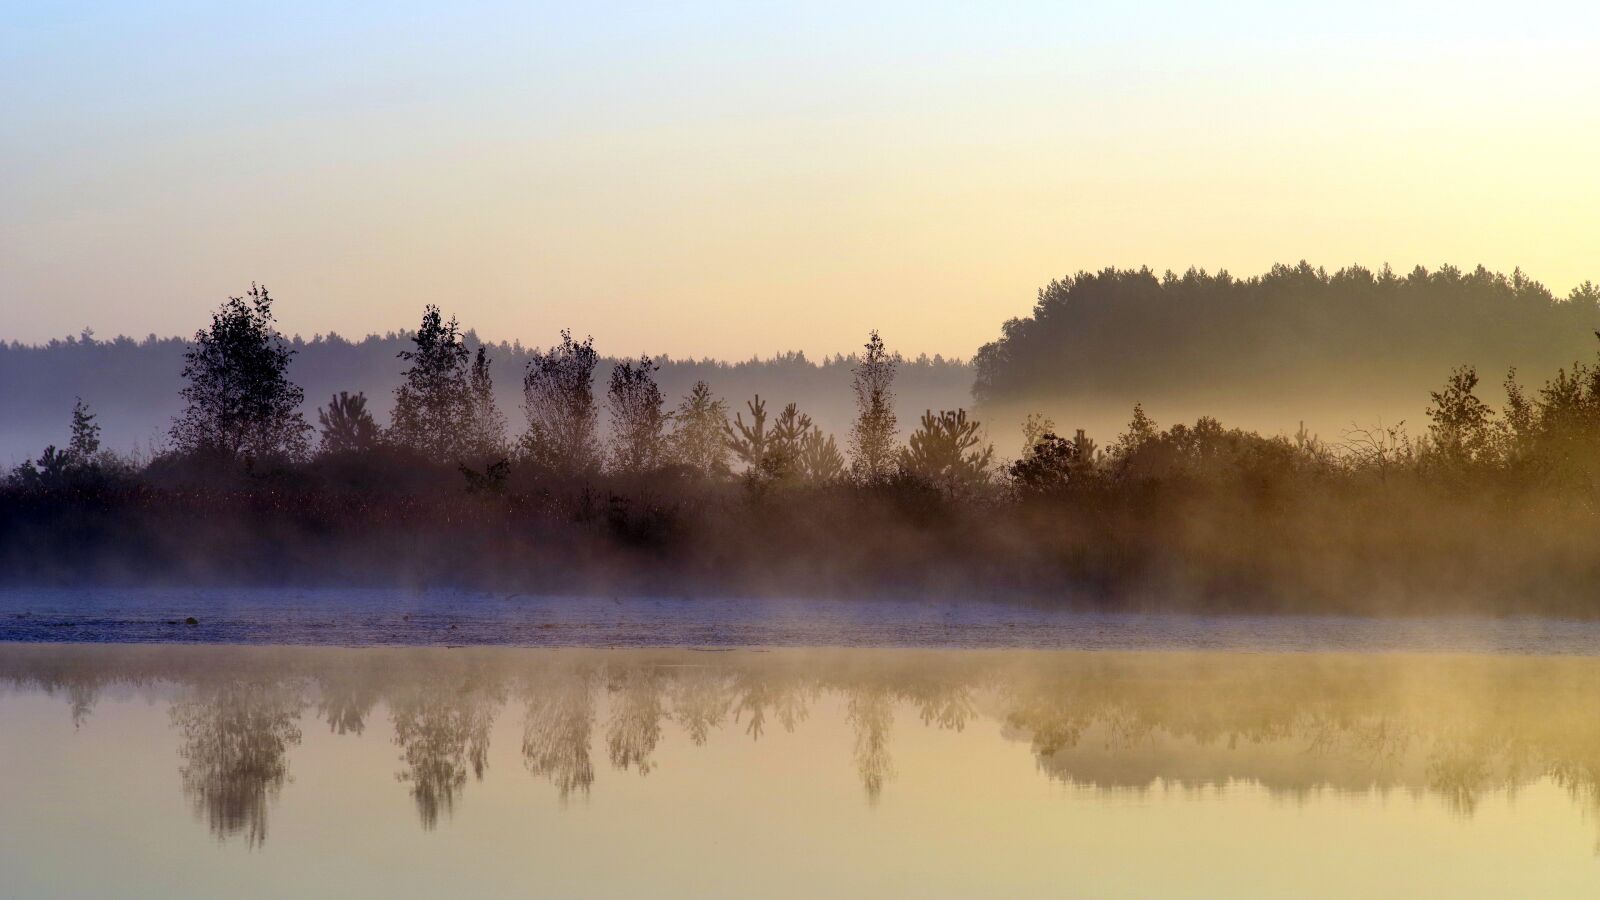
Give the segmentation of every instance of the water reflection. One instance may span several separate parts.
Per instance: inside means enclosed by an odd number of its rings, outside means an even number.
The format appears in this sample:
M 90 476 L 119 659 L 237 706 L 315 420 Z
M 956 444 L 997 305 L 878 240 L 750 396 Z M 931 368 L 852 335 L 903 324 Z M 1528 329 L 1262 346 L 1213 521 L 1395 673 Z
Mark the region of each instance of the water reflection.
M 590 750 L 594 721 L 594 673 L 582 667 L 574 670 L 551 673 L 548 677 L 524 679 L 523 685 L 527 698 L 522 752 L 527 769 L 535 775 L 547 778 L 556 788 L 563 803 L 575 792 L 587 794 L 596 776 Z
M 656 772 L 662 747 L 674 741 L 700 747 L 722 729 L 759 743 L 775 728 L 794 733 L 826 703 L 853 736 L 850 758 L 869 804 L 894 795 L 896 726 L 960 733 L 980 723 L 1028 747 L 1045 780 L 1108 792 L 1212 788 L 1250 782 L 1282 797 L 1305 798 L 1320 791 L 1409 792 L 1471 817 L 1484 797 L 1550 778 L 1587 810 L 1600 813 L 1600 660 L 1561 658 L 858 651 L 696 653 L 685 651 L 354 650 L 178 647 L 12 647 L 0 648 L 0 683 L 61 697 L 76 724 L 94 715 L 97 699 L 111 687 L 139 690 L 166 704 L 178 742 L 177 784 L 215 836 L 261 845 L 308 717 L 344 739 L 359 739 L 375 721 L 386 721 L 398 752 L 394 777 L 408 791 L 423 829 L 434 829 L 484 777 L 498 717 L 521 718 L 521 761 L 565 803 L 596 789 L 598 757 L 616 774 Z
M 171 708 L 171 721 L 181 736 L 180 773 L 183 791 L 190 799 L 197 815 L 204 818 L 218 838 L 242 834 L 249 845 L 258 845 L 266 839 L 268 801 L 275 800 L 288 776 L 287 751 L 301 741 L 299 721 L 304 704 L 296 686 L 273 682 L 229 680 L 190 686 Z
M 481 781 L 486 770 L 490 727 L 504 696 L 503 688 L 490 676 L 476 672 L 463 676 L 448 674 L 401 685 L 387 697 L 394 728 L 394 741 L 402 750 L 404 769 L 395 776 L 409 786 L 424 828 L 434 828 L 441 813 L 451 814 L 458 794 L 466 786 L 469 770 L 475 779 Z

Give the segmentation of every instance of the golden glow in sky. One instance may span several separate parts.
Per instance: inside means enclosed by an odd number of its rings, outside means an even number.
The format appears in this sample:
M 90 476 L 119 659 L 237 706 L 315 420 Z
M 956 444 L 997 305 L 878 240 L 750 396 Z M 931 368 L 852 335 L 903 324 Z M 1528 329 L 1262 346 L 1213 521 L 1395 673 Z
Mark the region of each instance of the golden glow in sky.
M 814 355 L 853 349 L 876 326 L 901 350 L 967 356 L 1051 278 L 1106 265 L 1260 271 L 1272 263 L 1521 267 L 1560 293 L 1600 274 L 1600 18 L 1588 4 L 1432 7 L 1388 3 L 1292 12 L 1271 4 L 1152 4 L 1133 11 L 1079 10 L 1065 4 L 627 7 L 430 9 L 388 5 L 330 15 L 315 6 L 75 8 L 20 12 L 0 32 L 0 338 L 35 341 L 93 326 L 100 335 L 192 332 L 216 303 L 259 280 L 272 287 L 286 331 L 354 335 L 413 326 L 423 303 L 436 302 L 487 337 L 548 344 L 561 326 L 594 335 L 603 352 L 738 357 L 800 348 Z

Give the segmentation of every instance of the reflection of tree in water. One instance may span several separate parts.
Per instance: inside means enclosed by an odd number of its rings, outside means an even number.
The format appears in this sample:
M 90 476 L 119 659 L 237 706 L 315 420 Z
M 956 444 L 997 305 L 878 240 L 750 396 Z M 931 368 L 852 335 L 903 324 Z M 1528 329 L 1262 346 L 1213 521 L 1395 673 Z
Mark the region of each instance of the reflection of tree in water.
M 500 699 L 497 691 L 477 677 L 428 680 L 390 699 L 396 742 L 401 748 L 405 768 L 396 778 L 409 784 L 424 828 L 435 828 L 441 813 L 452 814 L 457 797 L 466 784 L 469 770 L 480 781 L 486 770 L 489 734 Z
M 0 682 L 31 686 L 63 696 L 76 716 L 87 714 L 104 686 L 180 686 L 171 714 L 183 744 L 182 788 L 218 836 L 243 833 L 253 846 L 265 837 L 267 807 L 288 777 L 287 750 L 300 740 L 301 684 L 317 687 L 316 711 L 335 733 L 359 735 L 378 701 L 391 709 L 408 785 L 427 828 L 450 811 L 469 777 L 484 774 L 491 725 L 502 699 L 512 687 L 527 711 L 521 751 L 528 771 L 552 782 L 561 800 L 592 789 L 599 697 L 605 695 L 604 755 L 616 770 L 654 771 L 657 751 L 676 725 L 692 745 L 702 743 L 731 716 L 757 739 L 774 723 L 794 730 L 821 695 L 840 697 L 852 735 L 854 767 L 869 801 L 878 801 L 893 778 L 892 725 L 902 710 L 931 727 L 960 730 L 981 716 L 997 721 L 1009 737 L 1026 741 L 1048 777 L 1099 790 L 1144 790 L 1154 785 L 1203 786 L 1248 782 L 1292 798 L 1323 790 L 1402 790 L 1432 796 L 1451 810 L 1470 816 L 1485 796 L 1548 778 L 1600 815 L 1600 718 L 1589 714 L 1600 691 L 1600 660 L 1491 657 L 1338 657 L 1211 654 L 1027 654 L 785 653 L 700 656 L 673 652 L 548 655 L 510 651 L 362 652 L 358 655 L 166 647 L 149 649 L 0 649 Z
M 1056 779 L 1103 789 L 1144 789 L 1153 784 L 1210 785 L 1243 778 L 1279 795 L 1302 796 L 1321 788 L 1358 792 L 1398 788 L 1432 795 L 1457 814 L 1472 815 L 1485 793 L 1508 792 L 1546 776 L 1600 813 L 1600 721 L 1580 713 L 1600 691 L 1600 666 L 1593 661 L 1516 658 L 1219 657 L 1063 658 L 1050 671 L 1018 673 L 1001 680 L 1000 709 L 1009 729 L 1031 741 L 1042 769 Z
M 380 697 L 381 686 L 367 678 L 352 676 L 328 678 L 321 681 L 317 705 L 317 716 L 328 723 L 331 732 L 341 735 L 350 734 L 359 735 L 363 733 L 367 722 Z
M 588 793 L 595 776 L 590 746 L 595 717 L 595 691 L 593 674 L 585 669 L 545 674 L 529 683 L 522 750 L 526 768 L 535 775 L 548 778 L 556 788 L 560 799 L 564 802 L 575 792 Z
M 201 687 L 174 703 L 170 717 L 181 735 L 181 776 L 184 793 L 191 798 L 196 815 L 204 817 L 213 833 L 220 839 L 243 833 L 249 846 L 259 846 L 266 838 L 268 803 L 275 800 L 288 777 L 287 750 L 302 739 L 298 721 L 303 704 L 297 687 L 284 683 L 271 684 L 232 682 Z
M 797 725 L 809 717 L 810 703 L 816 692 L 815 684 L 790 672 L 760 673 L 742 670 L 735 673 L 732 691 L 734 721 L 746 720 L 745 732 L 754 739 L 758 739 L 764 734 L 769 711 L 785 731 L 793 732 Z
M 721 666 L 687 666 L 674 669 L 673 713 L 693 744 L 699 746 L 705 744 L 711 730 L 720 727 L 734 702 L 733 683 L 726 668 Z
M 875 802 L 879 799 L 885 782 L 893 777 L 893 763 L 889 748 L 890 729 L 893 723 L 893 696 L 880 685 L 871 684 L 850 692 L 848 702 L 847 717 L 855 732 L 855 759 L 869 802 Z
M 661 738 L 661 724 L 664 713 L 663 694 L 663 677 L 659 669 L 652 667 L 632 667 L 611 671 L 608 687 L 610 709 L 606 730 L 606 740 L 609 758 L 613 766 L 621 771 L 634 767 L 642 775 L 649 773 L 651 766 L 650 757 Z
M 99 697 L 101 685 L 97 683 L 74 683 L 67 686 L 67 691 L 72 721 L 75 729 L 82 726 L 94 709 Z

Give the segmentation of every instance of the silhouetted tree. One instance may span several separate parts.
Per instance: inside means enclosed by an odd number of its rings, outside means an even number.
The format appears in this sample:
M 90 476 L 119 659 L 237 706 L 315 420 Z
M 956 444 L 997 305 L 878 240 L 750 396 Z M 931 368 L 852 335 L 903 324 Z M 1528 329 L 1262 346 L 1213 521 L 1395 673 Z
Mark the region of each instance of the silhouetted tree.
M 620 472 L 644 472 L 656 469 L 664 463 L 668 445 L 666 429 L 670 416 L 663 409 L 663 397 L 654 377 L 657 366 L 648 356 L 641 356 L 638 361 L 624 361 L 613 368 L 607 394 L 608 407 L 611 418 L 611 463 Z
M 766 450 L 761 462 L 761 472 L 770 480 L 784 480 L 801 474 L 801 459 L 806 438 L 814 427 L 809 416 L 799 412 L 797 404 L 788 403 L 774 422 L 766 443 Z
M 812 458 L 806 456 L 808 441 L 815 428 L 810 417 L 800 412 L 796 404 L 789 403 L 769 427 L 765 401 L 758 395 L 746 404 L 753 418 L 747 425 L 740 413 L 732 423 L 724 423 L 724 436 L 727 446 L 746 467 L 747 474 L 764 482 L 782 481 L 796 477 L 810 477 L 807 462 L 817 462 L 819 473 L 827 471 L 826 447 L 818 447 Z
M 889 354 L 878 332 L 873 330 L 853 374 L 853 390 L 855 395 L 857 414 L 851 433 L 850 450 L 853 473 L 862 481 L 879 481 L 890 474 L 894 465 L 897 422 L 893 408 L 894 402 L 893 383 L 898 359 Z
M 1082 483 L 1093 475 L 1095 454 L 1093 443 L 1080 428 L 1074 440 L 1064 439 L 1052 433 L 1045 433 L 1024 457 L 1011 465 L 1007 471 L 1014 484 L 1024 492 L 1039 493 L 1057 490 Z
M 506 454 L 506 422 L 495 402 L 490 371 L 490 360 L 484 347 L 478 346 L 468 376 L 468 402 L 463 444 L 468 455 L 486 459 L 492 463 Z
M 1508 374 L 1505 385 L 1507 397 L 1504 413 L 1484 427 L 1489 434 L 1479 437 L 1478 462 L 1492 457 L 1494 461 L 1563 488 L 1578 488 L 1590 503 L 1600 502 L 1600 364 L 1575 363 L 1570 369 L 1562 368 L 1540 389 L 1536 399 L 1527 398 L 1515 379 L 1515 371 Z M 1466 406 L 1457 416 L 1474 422 L 1476 410 L 1454 397 L 1460 392 L 1448 388 L 1434 404 L 1441 411 Z
M 70 486 L 78 477 L 87 473 L 99 471 L 100 426 L 94 422 L 95 415 L 89 412 L 87 405 L 79 397 L 73 407 L 69 445 L 64 451 L 50 444 L 37 459 L 26 460 L 12 469 L 11 478 L 17 484 L 26 488 L 58 489 Z
M 363 393 L 350 394 L 343 390 L 331 398 L 327 407 L 317 409 L 321 433 L 320 451 L 325 454 L 358 453 L 370 452 L 378 446 L 380 435 L 379 428 L 367 408 L 367 399 Z
M 1141 404 L 1136 402 L 1128 429 L 1112 446 L 1111 455 L 1114 459 L 1123 460 L 1157 436 L 1160 431 L 1155 423 L 1144 411 Z
M 524 375 L 524 407 L 530 425 L 522 440 L 522 451 L 532 463 L 548 470 L 581 473 L 597 469 L 599 460 L 598 414 L 593 395 L 593 372 L 598 360 L 591 337 L 580 343 L 573 340 L 570 330 L 562 330 L 562 342 L 546 351 L 533 353 Z
M 183 374 L 188 383 L 181 392 L 187 408 L 175 421 L 170 433 L 175 449 L 183 453 L 210 453 L 234 459 L 281 458 L 303 458 L 308 448 L 307 432 L 311 430 L 298 411 L 304 392 L 287 378 L 287 368 L 294 353 L 276 330 L 268 291 L 253 285 L 248 298 L 232 297 L 213 315 L 211 328 L 199 330 L 185 355 Z
M 1432 422 L 1429 433 L 1433 450 L 1450 464 L 1465 464 L 1483 460 L 1490 451 L 1493 437 L 1491 428 L 1494 416 L 1493 410 L 1473 393 L 1479 380 L 1475 369 L 1464 365 L 1452 372 L 1443 390 L 1429 393 L 1433 403 L 1426 412 Z
M 798 457 L 798 471 L 805 480 L 814 483 L 824 483 L 836 481 L 844 476 L 847 469 L 845 459 L 832 435 L 825 435 L 819 427 L 813 426 L 802 440 Z
M 984 445 L 979 423 L 968 419 L 965 409 L 941 411 L 937 416 L 929 409 L 920 420 L 920 427 L 910 436 L 907 448 L 903 451 L 901 463 L 905 471 L 952 492 L 969 490 L 987 481 L 994 454 L 992 445 Z
M 744 422 L 742 413 L 737 413 L 731 423 L 724 420 L 724 444 L 745 467 L 748 474 L 758 472 L 767 454 L 770 436 L 766 426 L 767 416 L 765 402 L 757 394 L 751 401 L 747 401 L 747 408 L 752 418 L 748 425 Z
M 671 438 L 672 451 L 677 461 L 705 475 L 714 477 L 727 474 L 729 468 L 727 459 L 729 451 L 725 438 L 727 426 L 727 411 L 725 402 L 713 396 L 707 383 L 702 380 L 696 382 L 691 391 L 679 405 L 673 418 L 676 426 Z
M 70 454 L 49 444 L 36 460 L 26 460 L 14 468 L 11 474 L 12 479 L 19 485 L 26 488 L 56 489 L 67 486 L 76 459 Z
M 101 426 L 95 422 L 96 415 L 90 412 L 87 404 L 79 397 L 75 401 L 72 413 L 71 433 L 67 453 L 71 458 L 81 464 L 89 464 L 100 450 L 101 442 Z
M 439 462 L 457 461 L 468 452 L 467 442 L 471 436 L 471 408 L 473 401 L 469 370 L 471 354 L 465 346 L 457 319 L 444 320 L 438 306 L 427 305 L 419 327 L 412 337 L 413 350 L 400 351 L 397 357 L 410 363 L 400 386 L 395 389 L 395 402 L 389 433 L 391 440 Z

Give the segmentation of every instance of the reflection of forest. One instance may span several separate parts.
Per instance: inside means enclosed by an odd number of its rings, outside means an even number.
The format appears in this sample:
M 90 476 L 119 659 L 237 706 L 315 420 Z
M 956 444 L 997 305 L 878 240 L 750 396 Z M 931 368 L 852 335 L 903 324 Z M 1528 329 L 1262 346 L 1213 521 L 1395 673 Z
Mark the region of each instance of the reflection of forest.
M 1572 658 L 860 651 L 699 654 L 683 651 L 370 650 L 9 646 L 0 650 L 0 683 L 57 693 L 81 722 L 109 686 L 145 690 L 171 699 L 171 721 L 181 740 L 180 783 L 198 813 L 219 837 L 241 835 L 253 845 L 265 840 L 268 808 L 287 779 L 307 712 L 339 735 L 361 735 L 382 707 L 398 748 L 396 779 L 408 786 L 424 828 L 449 815 L 470 781 L 484 777 L 492 723 L 508 708 L 522 714 L 524 766 L 565 799 L 592 790 L 599 756 L 614 770 L 649 774 L 664 739 L 703 744 L 715 730 L 732 728 L 757 741 L 772 728 L 795 730 L 822 697 L 836 699 L 854 736 L 854 760 L 868 801 L 876 801 L 894 780 L 894 730 L 915 718 L 924 726 L 958 731 L 975 722 L 989 722 L 1008 738 L 1029 742 L 1042 771 L 1053 779 L 1098 790 L 1201 787 L 1247 781 L 1288 797 L 1319 791 L 1407 791 L 1433 797 L 1468 815 L 1483 796 L 1548 777 L 1600 812 L 1600 720 L 1590 710 L 1600 684 L 1600 661 Z

